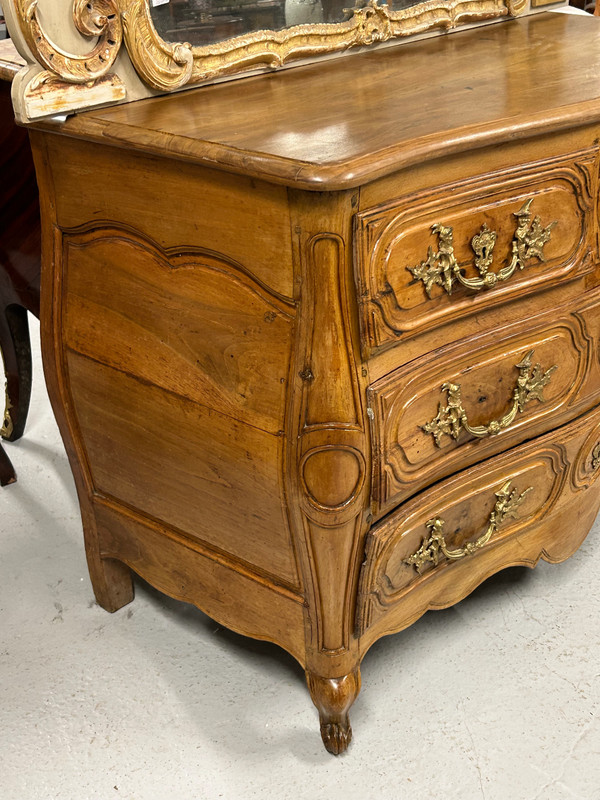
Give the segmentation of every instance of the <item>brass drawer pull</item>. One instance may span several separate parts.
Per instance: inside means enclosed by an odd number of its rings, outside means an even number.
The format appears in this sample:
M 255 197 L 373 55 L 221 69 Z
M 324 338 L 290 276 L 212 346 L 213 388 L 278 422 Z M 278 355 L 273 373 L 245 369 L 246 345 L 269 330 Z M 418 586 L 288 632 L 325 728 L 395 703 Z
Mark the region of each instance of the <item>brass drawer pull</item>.
M 441 552 L 447 559 L 454 560 L 462 558 L 473 553 L 488 543 L 491 537 L 506 519 L 516 517 L 516 513 L 525 496 L 534 487 L 529 487 L 523 492 L 519 494 L 517 489 L 511 489 L 510 479 L 496 493 L 497 500 L 493 510 L 490 515 L 486 531 L 474 542 L 467 542 L 463 547 L 453 550 L 448 550 L 443 532 L 444 520 L 438 516 L 426 522 L 429 533 L 428 539 L 424 539 L 419 549 L 403 562 L 412 567 L 413 565 L 420 575 L 425 564 L 430 562 L 437 566 Z
M 530 207 L 533 199 L 528 199 L 519 210 L 513 214 L 518 220 L 512 243 L 512 255 L 508 264 L 495 273 L 490 271 L 497 234 L 484 224 L 479 232 L 471 239 L 471 246 L 475 254 L 475 266 L 479 273 L 479 277 L 465 278 L 454 254 L 453 227 L 437 223 L 432 226 L 432 232 L 438 235 L 438 251 L 434 252 L 429 246 L 427 259 L 414 267 L 406 267 L 411 273 L 416 281 L 422 280 L 427 296 L 431 298 L 431 290 L 434 285 L 439 285 L 450 295 L 456 281 L 468 288 L 477 291 L 487 288 L 492 288 L 499 282 L 505 281 L 513 275 L 517 267 L 522 270 L 526 261 L 534 257 L 543 262 L 545 261 L 543 250 L 557 221 L 552 221 L 545 229 L 541 224 L 540 217 L 536 215 L 532 222 Z
M 480 438 L 497 434 L 510 425 L 518 413 L 523 411 L 527 403 L 534 399 L 543 402 L 543 388 L 549 383 L 552 373 L 558 368 L 555 364 L 544 372 L 539 362 L 532 366 L 532 359 L 534 351 L 530 350 L 516 366 L 519 373 L 513 393 L 513 402 L 511 407 L 500 419 L 492 421 L 484 425 L 474 426 L 469 424 L 466 410 L 463 405 L 460 384 L 445 382 L 440 389 L 448 394 L 445 407 L 440 403 L 436 417 L 420 427 L 427 433 L 432 434 L 438 447 L 442 447 L 441 438 L 444 434 L 457 440 L 463 427 L 471 435 Z

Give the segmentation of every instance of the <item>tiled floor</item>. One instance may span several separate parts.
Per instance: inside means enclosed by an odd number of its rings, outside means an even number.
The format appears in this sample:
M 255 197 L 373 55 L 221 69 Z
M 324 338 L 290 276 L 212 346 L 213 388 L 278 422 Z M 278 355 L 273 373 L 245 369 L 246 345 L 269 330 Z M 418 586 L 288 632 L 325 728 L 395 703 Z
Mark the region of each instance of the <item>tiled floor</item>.
M 379 642 L 363 661 L 363 690 L 352 712 L 355 740 L 344 758 L 330 757 L 321 746 L 317 719 L 297 664 L 278 648 L 235 636 L 191 607 L 165 597 L 139 581 L 134 603 L 111 616 L 95 605 L 87 574 L 75 493 L 66 458 L 45 396 L 40 366 L 36 362 L 35 391 L 26 438 L 7 448 L 19 473 L 19 482 L 0 491 L 0 800 L 252 800 L 331 800 L 410 799 L 561 800 L 571 798 L 600 799 L 600 527 L 598 523 L 579 552 L 562 566 L 541 565 L 534 571 L 515 569 L 497 575 L 464 602 L 447 611 L 430 613 L 406 632 Z

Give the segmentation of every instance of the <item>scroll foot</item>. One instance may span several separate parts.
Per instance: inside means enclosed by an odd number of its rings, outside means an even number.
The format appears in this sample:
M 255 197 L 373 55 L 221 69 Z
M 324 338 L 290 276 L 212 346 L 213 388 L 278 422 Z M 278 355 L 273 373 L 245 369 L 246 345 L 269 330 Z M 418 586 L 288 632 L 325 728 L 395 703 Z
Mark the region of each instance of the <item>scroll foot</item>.
M 359 693 L 361 684 L 360 671 L 358 667 L 354 671 L 340 678 L 323 678 L 307 671 L 307 681 L 312 700 L 319 712 L 321 733 L 322 739 L 326 749 L 334 755 L 339 755 L 346 750 L 352 738 L 352 732 L 348 714 L 349 710 Z

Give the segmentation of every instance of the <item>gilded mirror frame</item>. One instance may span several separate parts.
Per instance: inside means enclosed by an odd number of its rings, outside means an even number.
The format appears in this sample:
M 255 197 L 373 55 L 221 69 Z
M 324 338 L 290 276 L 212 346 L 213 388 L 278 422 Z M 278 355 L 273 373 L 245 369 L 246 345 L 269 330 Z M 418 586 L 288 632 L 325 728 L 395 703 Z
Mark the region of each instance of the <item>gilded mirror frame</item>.
M 391 10 L 388 5 L 371 0 L 362 8 L 354 9 L 349 19 L 338 23 L 303 24 L 277 31 L 263 30 L 237 36 L 219 43 L 203 47 L 166 42 L 159 36 L 153 23 L 148 0 L 116 0 L 122 12 L 124 36 L 128 51 L 137 71 L 148 85 L 159 90 L 167 91 L 262 67 L 272 69 L 281 67 L 295 59 L 305 59 L 338 52 L 359 46 L 366 46 L 437 29 L 448 30 L 460 24 L 517 15 L 525 8 L 526 0 L 429 0 L 398 11 Z
M 274 69 L 298 61 L 439 30 L 448 31 L 458 26 L 520 15 L 529 8 L 529 0 L 427 0 L 397 12 L 378 0 L 371 0 L 362 8 L 353 9 L 348 20 L 337 23 L 303 24 L 277 31 L 262 30 L 244 34 L 207 46 L 193 46 L 187 43 L 164 41 L 153 23 L 149 0 L 64 0 L 52 14 L 68 15 L 64 8 L 71 2 L 70 25 L 79 38 L 96 38 L 93 47 L 84 53 L 69 52 L 55 44 L 44 28 L 45 16 L 39 13 L 38 0 L 4 0 L 9 29 L 17 47 L 30 66 L 12 87 L 17 117 L 22 121 L 99 105 L 134 99 L 145 95 L 172 91 L 251 71 Z M 120 71 L 115 65 L 123 64 L 123 49 L 146 89 L 130 91 L 132 85 L 130 64 Z M 67 20 L 54 20 L 64 26 Z

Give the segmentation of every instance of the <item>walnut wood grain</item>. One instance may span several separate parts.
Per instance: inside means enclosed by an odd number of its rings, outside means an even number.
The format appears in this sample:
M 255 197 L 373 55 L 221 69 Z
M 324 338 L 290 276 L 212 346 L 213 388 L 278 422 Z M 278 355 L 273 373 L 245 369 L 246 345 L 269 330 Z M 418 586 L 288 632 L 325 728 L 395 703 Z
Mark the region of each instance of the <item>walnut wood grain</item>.
M 597 484 L 600 470 L 592 452 L 600 440 L 600 411 L 596 409 L 566 426 L 454 476 L 419 495 L 370 531 L 367 542 L 365 564 L 361 576 L 357 625 L 362 645 L 367 648 L 382 635 L 405 628 L 429 609 L 444 608 L 462 599 L 487 577 L 503 566 L 518 565 L 534 567 L 540 559 L 554 563 L 565 560 L 578 548 L 597 514 L 600 500 Z M 509 478 L 520 491 L 532 485 L 516 517 L 503 526 L 486 547 L 463 559 L 451 562 L 443 558 L 437 567 L 427 566 L 421 576 L 403 560 L 417 549 L 427 534 L 425 523 L 428 518 L 438 514 L 446 518 L 449 538 L 456 546 L 474 538 L 485 524 L 493 505 L 494 491 Z
M 596 235 L 596 209 L 598 162 L 598 148 L 594 148 L 563 159 L 554 157 L 515 167 L 504 166 L 501 170 L 435 187 L 418 195 L 414 193 L 361 211 L 355 218 L 357 257 L 357 281 L 361 306 L 362 348 L 366 356 L 450 321 L 454 325 L 469 315 L 480 314 L 489 308 L 574 279 L 593 271 L 598 258 Z M 474 267 L 475 254 L 470 241 L 485 227 L 497 234 L 490 271 L 496 273 L 510 261 L 517 223 L 516 215 L 530 199 L 531 213 L 553 227 L 541 258 L 532 257 L 509 278 L 489 288 L 475 291 L 455 281 L 450 293 L 438 284 L 428 290 L 422 280 L 416 280 L 411 270 L 426 260 L 429 248 L 437 253 L 438 243 L 432 229 L 436 225 L 452 226 L 454 233 L 454 254 L 466 278 L 479 275 Z
M 532 319 L 441 347 L 438 351 L 400 368 L 369 387 L 368 396 L 373 415 L 373 448 L 379 453 L 373 462 L 373 513 L 378 519 L 415 491 L 457 470 L 565 422 L 600 402 L 600 374 L 597 349 L 600 291 L 596 290 L 564 307 L 554 308 Z M 446 434 L 439 435 L 439 444 L 424 426 L 435 418 L 440 406 L 447 406 L 448 394 L 441 389 L 446 382 L 460 385 L 465 410 L 472 426 L 484 425 L 501 418 L 511 406 L 520 374 L 516 366 L 532 350 L 532 363 L 539 363 L 544 371 L 555 367 L 539 399 L 529 401 L 508 427 L 497 434 L 478 438 L 463 429 L 456 440 Z
M 595 21 L 542 16 L 438 42 L 376 52 L 346 61 L 85 115 L 32 133 L 43 211 L 42 344 L 49 392 L 78 486 L 90 573 L 98 601 L 111 611 L 131 600 L 131 570 L 242 634 L 275 642 L 293 654 L 305 670 L 327 749 L 340 754 L 350 743 L 349 709 L 360 689 L 359 664 L 374 641 L 411 623 L 428 609 L 456 603 L 486 577 L 508 565 L 564 560 L 581 544 L 597 513 L 600 422 L 598 171 L 600 46 Z M 461 252 L 485 220 L 510 247 L 510 216 L 530 194 L 554 227 L 546 262 L 518 275 L 515 288 L 480 301 L 460 295 L 437 315 L 420 296 L 411 310 L 413 330 L 378 327 L 389 340 L 371 339 L 365 314 L 380 314 L 386 269 L 398 303 L 408 296 L 401 279 L 403 249 L 414 260 L 426 248 L 433 215 L 450 214 Z M 440 447 L 419 426 L 437 415 L 443 381 L 460 382 L 469 419 L 475 427 L 505 414 L 513 399 L 518 364 L 530 349 L 545 370 L 556 364 L 541 400 L 532 400 L 504 431 L 482 439 L 466 433 Z M 444 520 L 448 548 L 467 555 L 417 571 L 405 561 L 419 548 L 435 515 Z M 510 480 L 524 495 L 517 514 L 482 538 L 498 492 Z M 391 228 L 390 239 L 369 233 L 369 222 L 379 217 Z M 555 71 L 539 56 L 553 49 Z
M 78 115 L 59 128 L 69 135 L 194 162 L 316 191 L 356 187 L 416 163 L 513 140 L 568 129 L 600 120 L 596 75 L 600 69 L 600 24 L 596 19 L 562 14 L 543 14 L 485 28 L 397 47 L 381 49 L 291 70 Z M 555 80 L 556 70 L 548 69 L 547 52 L 551 45 L 553 63 L 560 66 L 560 80 Z M 58 128 L 54 122 L 35 123 L 47 130 Z M 450 76 L 441 83 L 439 75 Z

